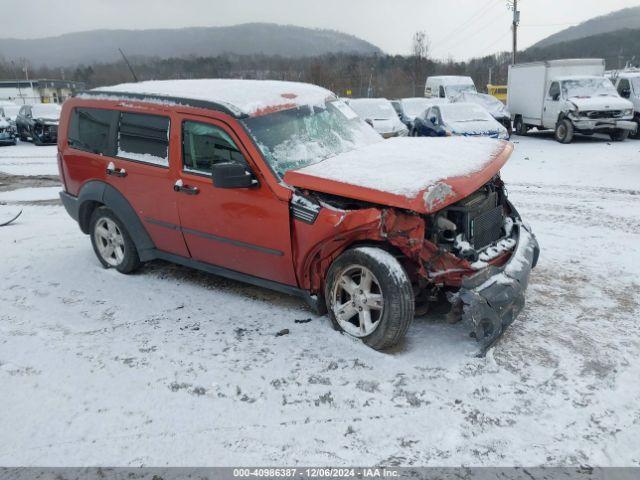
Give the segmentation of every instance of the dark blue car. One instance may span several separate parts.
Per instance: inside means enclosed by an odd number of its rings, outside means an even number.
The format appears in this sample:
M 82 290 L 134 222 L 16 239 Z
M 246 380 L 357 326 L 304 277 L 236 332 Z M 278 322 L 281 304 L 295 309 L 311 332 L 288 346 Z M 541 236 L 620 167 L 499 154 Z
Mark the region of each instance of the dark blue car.
M 509 136 L 507 129 L 493 118 L 487 110 L 477 104 L 469 103 L 452 103 L 432 106 L 416 118 L 414 125 L 414 136 L 442 137 L 447 136 L 484 136 L 508 140 Z

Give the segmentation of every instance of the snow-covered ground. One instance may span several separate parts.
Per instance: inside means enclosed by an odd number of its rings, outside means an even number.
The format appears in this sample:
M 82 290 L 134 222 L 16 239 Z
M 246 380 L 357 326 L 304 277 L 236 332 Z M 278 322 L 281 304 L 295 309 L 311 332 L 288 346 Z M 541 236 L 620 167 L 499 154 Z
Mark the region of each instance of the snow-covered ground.
M 381 354 L 331 330 L 328 318 L 313 316 L 299 300 L 157 261 L 127 277 L 100 267 L 88 240 L 60 206 L 0 205 L 0 220 L 23 207 L 22 217 L 13 225 L 1 228 L 0 330 L 0 465 L 249 465 L 256 464 L 353 465 L 631 465 L 640 466 L 640 273 L 640 142 L 611 143 L 588 137 L 563 146 L 548 138 L 516 138 L 516 152 L 504 171 L 511 198 L 537 234 L 542 248 L 541 262 L 532 275 L 526 310 L 485 358 L 475 358 L 476 347 L 459 325 L 447 325 L 443 319 L 416 319 L 402 348 Z M 8 155 L 0 148 L 0 171 L 6 172 Z M 27 156 L 14 162 L 18 166 L 33 164 Z M 285 327 L 289 335 L 276 336 Z M 54 150 L 49 164 L 55 167 Z
M 36 146 L 31 143 L 23 142 L 18 142 L 17 146 L 10 146 L 0 147 L 0 172 L 13 175 L 58 175 L 58 170 L 56 156 L 57 147 L 53 145 Z

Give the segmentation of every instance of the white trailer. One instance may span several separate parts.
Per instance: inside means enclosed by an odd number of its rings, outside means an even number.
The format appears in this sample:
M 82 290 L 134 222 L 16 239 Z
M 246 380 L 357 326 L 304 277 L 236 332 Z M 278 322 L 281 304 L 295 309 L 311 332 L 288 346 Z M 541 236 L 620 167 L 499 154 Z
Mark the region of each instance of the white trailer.
M 520 135 L 525 135 L 531 127 L 555 130 L 557 140 L 562 143 L 570 143 L 575 133 L 591 134 L 595 132 L 608 133 L 613 140 L 623 140 L 637 128 L 633 120 L 633 105 L 628 101 L 621 98 L 609 80 L 604 77 L 605 63 L 603 59 L 565 59 L 512 65 L 509 69 L 507 105 L 513 119 L 515 132 Z

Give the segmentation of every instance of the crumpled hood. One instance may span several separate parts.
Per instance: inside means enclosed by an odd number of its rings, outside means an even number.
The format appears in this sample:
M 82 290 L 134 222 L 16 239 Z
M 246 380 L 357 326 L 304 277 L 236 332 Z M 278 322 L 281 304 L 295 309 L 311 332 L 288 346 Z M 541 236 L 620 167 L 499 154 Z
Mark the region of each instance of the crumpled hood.
M 576 105 L 580 111 L 587 111 L 596 110 L 600 111 L 613 110 L 618 110 L 633 109 L 633 104 L 629 101 L 621 97 L 607 96 L 598 96 L 594 97 L 573 97 L 569 98 L 569 101 Z
M 399 137 L 376 143 L 332 157 L 301 169 L 288 171 L 283 178 L 286 183 L 296 187 L 409 210 L 425 214 L 437 211 L 471 194 L 497 174 L 511 154 L 513 147 L 512 143 L 483 137 L 476 138 L 454 137 L 447 138 Z

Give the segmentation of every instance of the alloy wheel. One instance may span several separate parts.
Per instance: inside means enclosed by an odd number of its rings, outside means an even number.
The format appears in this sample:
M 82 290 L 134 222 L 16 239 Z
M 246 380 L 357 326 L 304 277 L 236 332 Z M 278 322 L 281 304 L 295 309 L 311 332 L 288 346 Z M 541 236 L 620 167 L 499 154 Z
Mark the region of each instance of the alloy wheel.
M 367 336 L 374 332 L 380 323 L 383 313 L 384 304 L 382 292 L 379 282 L 370 270 L 360 265 L 351 265 L 344 269 L 339 275 L 335 283 L 332 293 L 331 303 L 334 315 L 339 325 L 346 333 L 359 338 Z
M 122 263 L 125 253 L 125 243 L 123 234 L 115 222 L 109 218 L 103 217 L 96 222 L 94 233 L 96 244 L 100 255 L 108 265 L 116 267 Z

